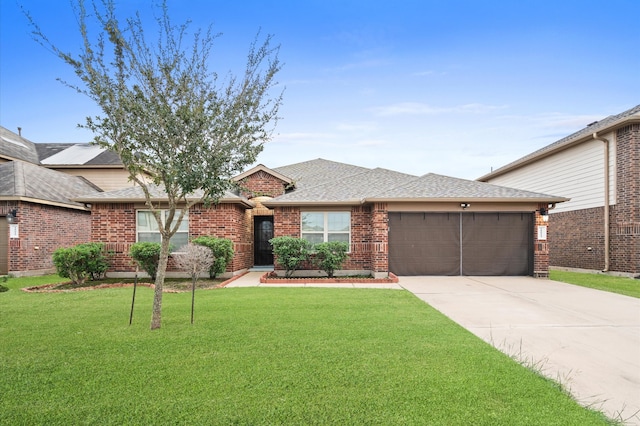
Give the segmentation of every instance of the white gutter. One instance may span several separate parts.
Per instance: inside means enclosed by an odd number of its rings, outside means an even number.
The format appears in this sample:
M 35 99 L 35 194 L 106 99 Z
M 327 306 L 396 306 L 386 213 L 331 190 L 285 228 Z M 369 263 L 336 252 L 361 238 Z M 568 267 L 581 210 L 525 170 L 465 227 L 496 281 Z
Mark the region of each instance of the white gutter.
M 610 263 L 610 219 L 609 184 L 610 179 L 609 168 L 609 140 L 605 138 L 598 136 L 597 132 L 592 134 L 593 139 L 604 143 L 604 267 L 603 272 L 609 271 Z

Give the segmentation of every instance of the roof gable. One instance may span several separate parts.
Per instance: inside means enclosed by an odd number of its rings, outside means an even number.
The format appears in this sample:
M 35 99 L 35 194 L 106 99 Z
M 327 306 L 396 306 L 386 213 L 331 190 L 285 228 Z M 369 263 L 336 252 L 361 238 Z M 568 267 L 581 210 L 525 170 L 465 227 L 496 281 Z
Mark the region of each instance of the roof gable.
M 293 180 L 287 176 L 274 170 L 267 167 L 261 164 L 260 164 L 248 170 L 237 176 L 232 179 L 233 181 L 238 182 L 248 177 L 257 173 L 262 172 L 266 173 L 282 181 L 286 184 L 290 184 L 293 183 Z

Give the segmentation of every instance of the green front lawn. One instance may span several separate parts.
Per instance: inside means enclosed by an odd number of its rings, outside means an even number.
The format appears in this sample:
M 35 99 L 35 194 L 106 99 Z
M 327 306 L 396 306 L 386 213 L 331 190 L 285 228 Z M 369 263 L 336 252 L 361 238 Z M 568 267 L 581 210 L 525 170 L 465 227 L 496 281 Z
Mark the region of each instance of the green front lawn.
M 550 279 L 591 288 L 617 293 L 633 297 L 640 298 L 640 280 L 631 278 L 619 277 L 602 274 L 581 273 L 552 270 L 550 273 Z
M 190 293 L 169 293 L 164 295 L 164 317 L 162 330 L 149 331 L 152 289 L 139 288 L 133 326 L 128 325 L 132 289 L 124 288 L 58 293 L 23 293 L 21 279 L 9 279 L 10 291 L 0 294 L 0 424 L 49 425 L 90 424 L 130 424 L 347 425 L 373 424 L 382 425 L 601 425 L 609 422 L 599 413 L 582 408 L 555 384 L 522 366 L 469 333 L 406 291 L 370 289 L 272 288 L 238 288 L 197 291 L 195 323 L 190 325 Z

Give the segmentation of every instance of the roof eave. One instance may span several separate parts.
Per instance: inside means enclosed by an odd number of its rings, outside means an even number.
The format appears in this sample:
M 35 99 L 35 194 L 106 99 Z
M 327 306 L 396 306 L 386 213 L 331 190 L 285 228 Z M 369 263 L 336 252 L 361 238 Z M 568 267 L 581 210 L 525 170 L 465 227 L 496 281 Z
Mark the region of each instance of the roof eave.
M 316 201 L 280 201 L 273 199 L 274 200 L 264 201 L 262 204 L 267 207 L 275 207 L 298 206 L 350 206 L 359 205 L 363 204 L 363 200 L 352 200 L 330 201 L 324 201 L 320 200 Z
M 393 198 L 368 198 L 363 201 L 370 203 L 378 203 L 382 202 L 389 203 L 394 202 L 417 203 L 432 203 L 455 202 L 474 202 L 478 203 L 482 202 L 493 203 L 529 203 L 533 202 L 538 203 L 557 203 L 569 201 L 569 198 L 548 196 L 550 197 L 434 197 L 425 197 L 411 198 L 407 197 Z
M 97 204 L 104 203 L 146 203 L 146 198 L 140 197 L 129 197 L 131 198 L 123 197 L 118 198 L 84 197 L 73 198 L 73 202 Z M 254 208 L 256 204 L 246 199 L 238 198 L 222 198 L 217 201 L 217 204 L 241 204 L 247 208 Z M 157 202 L 166 203 L 170 202 L 168 198 L 153 198 L 152 201 Z M 187 198 L 187 201 L 200 200 L 193 198 Z
M 28 202 L 36 204 L 47 205 L 72 209 L 86 211 L 90 211 L 90 208 L 85 205 L 80 204 L 76 204 L 66 203 L 54 201 L 20 196 L 0 196 L 0 201 L 15 201 Z M 70 201 L 79 202 L 74 200 Z

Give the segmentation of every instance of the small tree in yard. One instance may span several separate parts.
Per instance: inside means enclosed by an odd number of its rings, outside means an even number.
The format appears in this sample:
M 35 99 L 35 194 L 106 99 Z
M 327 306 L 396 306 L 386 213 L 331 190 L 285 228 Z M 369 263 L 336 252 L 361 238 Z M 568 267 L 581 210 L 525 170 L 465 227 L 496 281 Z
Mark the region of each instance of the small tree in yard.
M 271 35 L 258 44 L 258 36 L 250 47 L 244 74 L 239 78 L 230 74 L 220 82 L 217 74 L 209 70 L 213 41 L 220 37 L 211 30 L 193 32 L 189 41 L 188 23 L 176 26 L 171 23 L 166 0 L 162 1 L 156 18 L 158 39 L 154 45 L 148 44 L 140 14 L 121 22 L 117 16 L 115 0 L 94 0 L 87 8 L 84 0 L 74 0 L 81 43 L 80 53 L 66 53 L 49 40 L 27 12 L 35 39 L 73 68 L 80 84 L 63 83 L 96 101 L 103 115 L 87 118 L 83 127 L 95 133 L 94 143 L 118 154 L 133 181 L 143 192 L 147 208 L 153 213 L 161 238 L 161 249 L 155 282 L 151 329 L 159 328 L 161 324 L 163 286 L 170 248 L 170 239 L 178 230 L 189 208 L 198 203 L 208 204 L 219 200 L 230 187 L 231 178 L 255 162 L 265 143 L 270 140 L 282 97 L 281 93 L 271 98 L 271 92 L 276 84 L 275 77 L 281 68 L 278 58 L 278 48 L 271 47 Z
M 269 240 L 273 247 L 273 252 L 276 258 L 278 264 L 285 268 L 285 277 L 288 278 L 292 276 L 296 269 L 309 259 L 309 252 L 311 245 L 307 240 L 288 236 L 281 236 Z
M 217 238 L 209 236 L 201 236 L 192 240 L 192 243 L 207 247 L 211 250 L 214 258 L 214 261 L 209 270 L 209 274 L 210 278 L 216 278 L 218 274 L 221 274 L 225 272 L 228 264 L 232 261 L 234 253 L 232 240 L 224 238 Z
M 346 242 L 334 241 L 332 242 L 326 242 L 317 244 L 313 247 L 315 252 L 314 262 L 320 269 L 326 272 L 329 278 L 333 278 L 335 270 L 340 269 L 347 258 L 348 245 Z
M 193 244 L 190 243 L 182 247 L 178 252 L 173 255 L 174 260 L 178 269 L 188 272 L 192 280 L 192 297 L 191 318 L 191 322 L 193 325 L 194 317 L 194 305 L 196 284 L 198 279 L 201 274 L 208 271 L 214 261 L 214 258 L 211 250 L 204 246 Z

